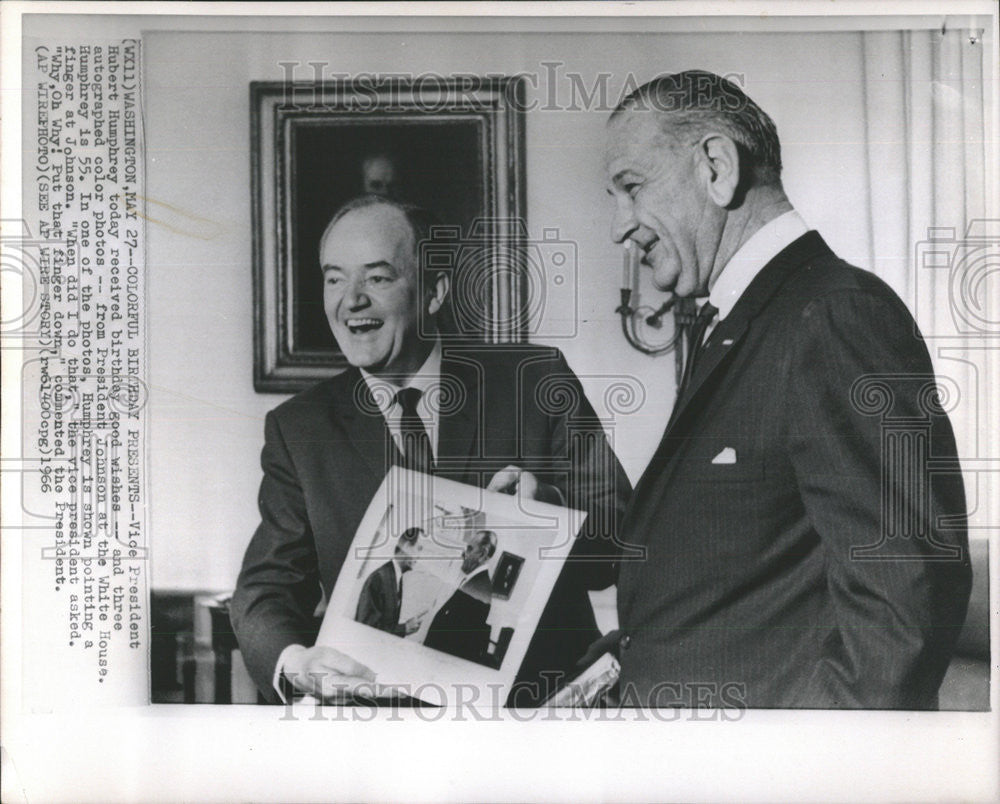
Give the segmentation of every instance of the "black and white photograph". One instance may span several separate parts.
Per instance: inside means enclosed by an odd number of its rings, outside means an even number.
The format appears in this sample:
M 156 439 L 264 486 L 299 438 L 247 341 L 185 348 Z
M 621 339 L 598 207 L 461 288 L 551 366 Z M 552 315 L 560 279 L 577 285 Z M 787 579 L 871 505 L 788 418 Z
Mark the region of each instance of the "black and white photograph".
M 1000 32 L 993 2 L 790 2 L 225 4 L 8 2 L 0 4 L 0 256 L 2 260 L 2 699 L 3 801 L 635 801 L 993 801 L 1000 795 L 1000 308 Z
M 352 657 L 373 671 L 375 687 L 422 695 L 432 703 L 447 703 L 452 684 L 477 685 L 506 701 L 524 655 L 584 514 L 540 502 L 529 506 L 511 496 L 397 468 L 390 471 L 361 522 L 326 609 L 315 644 L 335 648 L 351 645 Z

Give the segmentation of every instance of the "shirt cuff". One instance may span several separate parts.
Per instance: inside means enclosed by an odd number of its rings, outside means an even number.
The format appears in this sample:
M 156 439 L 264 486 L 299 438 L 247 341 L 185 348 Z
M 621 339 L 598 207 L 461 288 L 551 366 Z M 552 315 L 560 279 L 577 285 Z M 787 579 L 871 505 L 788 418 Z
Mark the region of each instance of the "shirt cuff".
M 272 681 L 272 685 L 283 704 L 288 702 L 287 698 L 291 695 L 292 686 L 289 680 L 283 676 L 284 669 L 288 664 L 290 659 L 297 653 L 306 649 L 303 645 L 297 644 L 292 644 L 285 647 L 279 656 L 276 666 Z

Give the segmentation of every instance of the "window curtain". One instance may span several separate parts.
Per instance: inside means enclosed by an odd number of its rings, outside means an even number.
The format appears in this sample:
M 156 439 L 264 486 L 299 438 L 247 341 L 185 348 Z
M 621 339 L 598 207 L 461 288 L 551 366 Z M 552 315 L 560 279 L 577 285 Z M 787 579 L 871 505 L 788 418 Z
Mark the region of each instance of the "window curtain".
M 997 258 L 998 222 L 987 220 L 987 154 L 984 109 L 984 47 L 981 30 L 944 28 L 932 30 L 862 33 L 865 77 L 865 112 L 872 269 L 893 287 L 909 305 L 926 339 L 938 376 L 942 400 L 951 416 L 964 466 L 970 514 L 984 506 L 988 477 L 998 445 L 990 443 L 997 419 L 987 368 L 1000 345 L 995 299 L 1000 262 Z

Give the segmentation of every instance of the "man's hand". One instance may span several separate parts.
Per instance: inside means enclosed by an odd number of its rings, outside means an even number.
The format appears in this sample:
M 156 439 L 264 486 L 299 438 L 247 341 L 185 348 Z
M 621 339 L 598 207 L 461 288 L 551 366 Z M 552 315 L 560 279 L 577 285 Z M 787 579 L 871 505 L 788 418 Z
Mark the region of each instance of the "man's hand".
M 621 633 L 620 629 L 615 629 L 602 636 L 590 644 L 585 654 L 576 663 L 576 667 L 583 670 L 595 662 L 605 653 L 611 653 L 616 659 L 620 658 L 619 653 Z
M 416 632 L 420 628 L 423 617 L 428 613 L 425 611 L 405 621 L 404 628 L 405 635 L 408 636 Z
M 536 477 L 530 472 L 513 465 L 509 465 L 494 475 L 487 486 L 487 490 L 510 494 L 516 494 L 524 499 L 530 499 L 559 505 L 563 504 L 562 496 L 556 487 L 548 484 L 540 483 Z
M 375 675 L 372 670 L 348 656 L 332 648 L 323 646 L 306 647 L 296 646 L 286 658 L 282 673 L 298 691 L 311 695 L 326 701 L 345 699 L 360 688 L 370 696 L 374 690 Z

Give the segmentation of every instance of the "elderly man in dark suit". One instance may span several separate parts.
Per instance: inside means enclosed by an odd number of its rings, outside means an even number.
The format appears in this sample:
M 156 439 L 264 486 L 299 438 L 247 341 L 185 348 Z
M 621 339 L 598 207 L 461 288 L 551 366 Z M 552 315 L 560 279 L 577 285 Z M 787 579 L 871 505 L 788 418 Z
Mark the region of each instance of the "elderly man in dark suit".
M 733 83 L 707 72 L 691 71 L 655 79 L 624 99 L 608 123 L 606 167 L 616 207 L 612 237 L 638 248 L 657 288 L 704 301 L 692 333 L 693 346 L 666 432 L 637 487 L 623 526 L 624 540 L 645 546 L 647 560 L 623 564 L 618 586 L 622 702 L 636 705 L 788 707 L 932 708 L 965 614 L 970 587 L 964 495 L 952 429 L 937 400 L 929 354 L 906 307 L 882 280 L 837 258 L 816 231 L 810 231 L 782 190 L 779 140 L 772 120 Z
M 461 570 L 463 577 L 459 587 L 439 609 L 432 620 L 424 641 L 424 645 L 470 661 L 484 663 L 489 646 L 491 629 L 487 622 L 491 608 L 492 586 L 488 571 L 483 567 L 495 553 L 497 545 L 497 535 L 488 529 L 475 532 L 463 552 Z
M 535 703 L 546 695 L 541 673 L 569 671 L 597 632 L 586 590 L 613 584 L 618 545 L 615 532 L 629 492 L 629 485 L 578 382 L 558 350 L 524 345 L 444 344 L 436 324 L 449 290 L 449 274 L 421 264 L 422 244 L 434 236 L 430 217 L 424 211 L 377 196 L 365 196 L 346 205 L 334 216 L 320 243 L 324 304 L 331 329 L 352 368 L 293 397 L 266 415 L 259 506 L 262 520 L 247 549 L 231 608 L 234 628 L 249 671 L 264 694 L 275 702 L 290 684 L 301 691 L 325 697 L 370 679 L 371 671 L 335 648 L 316 646 L 312 616 L 323 591 L 331 593 L 359 523 L 391 465 L 398 464 L 460 482 L 566 504 L 589 514 L 546 606 L 521 668 L 518 703 Z M 546 391 L 555 382 L 564 393 L 555 405 Z
M 417 554 L 422 548 L 419 539 L 426 534 L 419 528 L 408 528 L 401 534 L 394 550 L 394 557 L 371 572 L 362 587 L 356 609 L 355 620 L 398 636 L 407 636 L 419 630 L 422 618 L 418 616 L 411 617 L 403 623 L 399 622 L 403 588 L 403 576 L 413 568 Z

